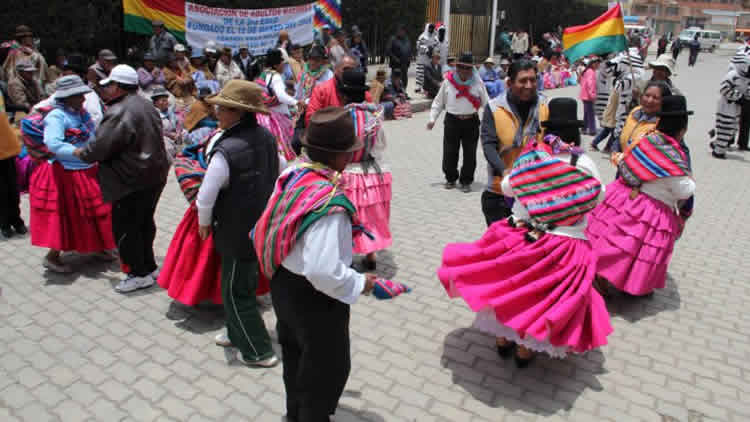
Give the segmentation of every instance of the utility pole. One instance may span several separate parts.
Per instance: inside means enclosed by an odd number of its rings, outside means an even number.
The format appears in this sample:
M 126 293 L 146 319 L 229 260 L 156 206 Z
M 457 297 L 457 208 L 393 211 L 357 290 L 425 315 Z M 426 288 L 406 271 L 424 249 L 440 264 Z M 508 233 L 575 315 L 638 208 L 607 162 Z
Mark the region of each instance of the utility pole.
M 494 56 L 495 46 L 496 35 L 497 17 L 497 0 L 492 0 L 492 13 L 491 26 L 490 37 L 491 35 L 490 44 L 490 48 L 488 56 L 490 58 Z

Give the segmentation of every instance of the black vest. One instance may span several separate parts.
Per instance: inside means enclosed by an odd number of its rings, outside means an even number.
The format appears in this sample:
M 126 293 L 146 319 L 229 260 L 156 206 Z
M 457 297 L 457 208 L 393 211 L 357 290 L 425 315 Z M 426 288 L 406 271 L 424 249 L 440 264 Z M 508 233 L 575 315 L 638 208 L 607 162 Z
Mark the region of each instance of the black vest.
M 213 209 L 213 229 L 215 246 L 220 255 L 237 259 L 257 259 L 249 234 L 264 210 L 268 200 L 273 192 L 275 182 L 279 173 L 279 162 L 275 137 L 265 128 L 242 122 L 226 131 L 214 146 L 210 156 L 220 151 L 228 163 L 230 171 L 229 185 L 221 190 Z

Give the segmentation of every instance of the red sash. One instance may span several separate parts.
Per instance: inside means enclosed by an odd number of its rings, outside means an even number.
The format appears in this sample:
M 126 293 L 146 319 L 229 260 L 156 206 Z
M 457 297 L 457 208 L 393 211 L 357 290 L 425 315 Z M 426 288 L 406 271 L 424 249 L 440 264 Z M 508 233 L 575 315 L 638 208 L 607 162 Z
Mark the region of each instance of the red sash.
M 462 85 L 456 82 L 453 72 L 446 72 L 445 78 L 455 87 L 458 92 L 456 96 L 457 99 L 463 97 L 465 97 L 473 106 L 477 111 L 481 105 L 481 98 L 473 95 L 470 92 L 471 85 Z

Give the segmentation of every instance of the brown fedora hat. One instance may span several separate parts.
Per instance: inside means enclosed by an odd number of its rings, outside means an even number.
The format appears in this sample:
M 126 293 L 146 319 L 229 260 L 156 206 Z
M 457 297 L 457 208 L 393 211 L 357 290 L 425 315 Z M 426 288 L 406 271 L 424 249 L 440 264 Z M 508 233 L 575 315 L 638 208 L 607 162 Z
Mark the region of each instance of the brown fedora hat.
M 229 81 L 219 93 L 206 98 L 206 103 L 224 106 L 229 108 L 245 110 L 245 111 L 266 114 L 270 112 L 264 103 L 263 94 L 263 88 L 253 82 L 238 79 L 234 79 Z
M 301 141 L 303 146 L 329 152 L 350 152 L 359 150 L 364 147 L 364 141 L 356 136 L 353 118 L 350 110 L 342 107 L 328 107 L 315 112 L 312 116 L 306 132 Z

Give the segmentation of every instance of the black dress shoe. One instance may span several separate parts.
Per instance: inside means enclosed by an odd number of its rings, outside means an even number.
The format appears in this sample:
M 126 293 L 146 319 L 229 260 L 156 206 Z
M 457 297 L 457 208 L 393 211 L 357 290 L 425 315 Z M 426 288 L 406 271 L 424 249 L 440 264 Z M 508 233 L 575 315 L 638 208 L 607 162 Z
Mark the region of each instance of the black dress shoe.
M 6 227 L 4 227 L 0 228 L 0 233 L 6 238 L 11 238 L 14 234 L 14 233 L 10 226 Z
M 746 146 L 741 146 L 737 149 L 740 151 L 750 151 L 750 147 Z
M 447 189 L 454 189 L 456 186 L 456 182 L 447 182 L 444 184 L 444 188 Z
M 529 358 L 522 358 L 515 354 L 514 356 L 514 360 L 517 368 L 521 368 L 520 369 L 528 367 L 530 363 L 534 360 L 535 355 L 532 354 Z
M 471 191 L 471 185 L 469 184 L 461 184 L 460 189 L 462 192 L 466 193 L 470 193 Z
M 509 342 L 502 346 L 501 345 L 497 345 L 497 352 L 499 356 L 503 359 L 508 359 L 513 353 L 515 346 L 514 342 Z
M 721 154 L 714 151 L 711 152 L 711 153 L 714 158 L 721 159 L 726 159 L 726 154 Z
M 17 234 L 22 235 L 24 235 L 28 233 L 28 229 L 22 221 L 21 223 L 20 223 L 13 225 L 13 228 Z

